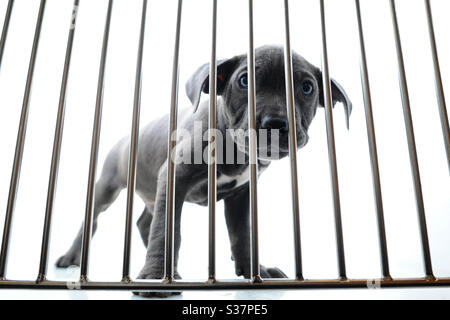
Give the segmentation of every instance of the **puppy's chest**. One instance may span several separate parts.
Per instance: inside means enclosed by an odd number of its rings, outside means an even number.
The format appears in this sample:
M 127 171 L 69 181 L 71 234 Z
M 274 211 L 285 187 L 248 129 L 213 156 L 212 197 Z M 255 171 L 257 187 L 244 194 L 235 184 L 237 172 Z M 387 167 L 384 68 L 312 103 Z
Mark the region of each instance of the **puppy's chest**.
M 217 200 L 220 200 L 224 197 L 229 193 L 245 184 L 249 181 L 249 165 L 244 170 L 236 174 L 231 175 L 229 174 L 225 174 L 221 172 L 217 172 Z M 187 196 L 187 201 L 192 202 L 203 205 L 207 205 L 208 195 L 208 179 L 206 178 L 197 185 L 193 187 Z M 266 168 L 260 167 L 259 174 Z
M 241 186 L 246 183 L 249 179 L 249 166 L 247 166 L 244 171 L 239 174 L 235 175 L 229 175 L 222 173 L 218 172 L 217 185 L 218 191 L 225 190 L 229 189 L 230 187 L 232 188 L 236 188 Z

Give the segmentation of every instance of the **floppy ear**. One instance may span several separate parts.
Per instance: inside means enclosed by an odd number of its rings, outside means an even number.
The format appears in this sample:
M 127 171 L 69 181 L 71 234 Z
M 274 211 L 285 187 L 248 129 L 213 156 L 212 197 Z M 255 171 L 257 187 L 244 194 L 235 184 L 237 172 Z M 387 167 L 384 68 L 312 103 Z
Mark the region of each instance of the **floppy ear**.
M 189 79 L 186 83 L 186 92 L 191 102 L 194 107 L 194 113 L 197 109 L 200 100 L 201 92 L 205 93 L 209 93 L 209 70 L 210 66 L 208 62 L 197 69 L 196 71 Z M 237 66 L 239 61 L 238 55 L 230 59 L 222 60 L 217 61 L 217 79 L 216 83 L 217 89 L 217 94 L 222 95 L 225 89 L 227 83 L 230 77 Z
M 343 104 L 346 116 L 346 121 L 347 129 L 349 129 L 349 119 L 352 109 L 352 104 L 348 96 L 342 86 L 338 82 L 331 78 L 330 80 L 331 84 L 332 100 L 333 108 L 337 102 L 341 102 Z M 319 70 L 318 82 L 319 90 L 319 103 L 321 107 L 324 107 L 324 98 L 323 85 L 322 74 Z

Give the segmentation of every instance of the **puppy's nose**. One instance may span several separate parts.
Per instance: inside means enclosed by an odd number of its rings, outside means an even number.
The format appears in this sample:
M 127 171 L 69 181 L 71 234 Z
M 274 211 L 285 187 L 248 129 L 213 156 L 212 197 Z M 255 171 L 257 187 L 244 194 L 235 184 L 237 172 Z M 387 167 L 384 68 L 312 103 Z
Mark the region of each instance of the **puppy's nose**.
M 287 119 L 277 116 L 264 116 L 261 122 L 261 128 L 269 130 L 276 129 L 280 130 L 280 133 L 287 133 L 288 131 L 288 124 Z

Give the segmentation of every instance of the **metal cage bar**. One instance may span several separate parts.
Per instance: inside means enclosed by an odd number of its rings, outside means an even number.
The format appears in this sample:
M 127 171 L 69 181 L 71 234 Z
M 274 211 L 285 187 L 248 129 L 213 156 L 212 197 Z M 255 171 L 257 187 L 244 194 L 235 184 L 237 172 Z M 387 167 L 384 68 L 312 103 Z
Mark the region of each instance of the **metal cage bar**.
M 8 198 L 1 249 L 0 258 L 0 279 L 5 278 L 8 251 L 9 247 L 10 235 L 17 194 L 22 161 L 25 141 L 28 118 L 31 92 L 37 54 L 45 8 L 46 4 L 46 0 L 41 0 L 36 24 L 30 60 L 29 64 L 20 120 L 15 152 Z
M 46 276 L 48 257 L 48 250 L 50 238 L 51 222 L 53 212 L 59 166 L 65 114 L 67 86 L 69 74 L 72 52 L 74 38 L 76 25 L 76 14 L 79 4 L 79 0 L 74 0 L 73 9 L 71 18 L 63 72 L 57 116 L 52 155 L 50 173 L 48 186 L 46 208 L 44 222 L 39 269 L 37 281 L 43 281 Z
M 136 172 L 138 152 L 139 133 L 142 81 L 142 67 L 143 61 L 144 41 L 146 21 L 147 5 L 147 0 L 143 0 L 138 51 L 135 82 L 134 100 L 131 135 L 127 181 L 127 199 L 125 227 L 124 251 L 122 281 L 128 282 L 130 279 L 129 273 L 130 267 L 131 243 L 132 221 L 136 183 Z
M 380 249 L 382 273 L 385 279 L 391 279 L 389 267 L 389 262 L 385 227 L 381 185 L 376 141 L 372 107 L 372 103 L 365 47 L 364 40 L 364 36 L 361 15 L 360 2 L 359 0 L 355 0 L 356 13 L 357 17 L 359 41 L 360 47 L 360 65 L 361 79 L 364 103 L 365 111 L 366 124 L 368 139 L 372 178 L 375 203 L 377 215 L 378 229 L 378 234 Z
M 172 158 L 175 154 L 176 142 L 177 117 L 178 109 L 178 89 L 179 67 L 179 58 L 180 36 L 181 28 L 182 6 L 182 0 L 178 0 L 175 42 L 173 61 L 172 82 L 171 99 L 171 103 L 169 119 L 168 149 L 167 162 L 168 169 L 167 176 L 166 209 L 165 250 L 165 283 L 171 283 L 174 279 L 174 233 L 175 199 L 175 159 Z
M 436 93 L 437 98 L 442 129 L 444 142 L 449 170 L 450 172 L 450 137 L 449 120 L 448 120 L 446 104 L 441 76 L 439 60 L 438 56 L 433 23 L 432 12 L 430 2 L 429 0 L 424 0 L 425 6 L 430 43 L 432 56 L 435 79 Z
M 0 69 L 2 63 L 5 45 L 8 33 L 10 22 L 14 1 L 15 0 L 9 0 L 5 16 L 2 32 L 0 39 Z
M 335 227 L 337 247 L 339 277 L 342 279 L 346 279 L 346 273 L 345 258 L 343 236 L 341 212 L 339 189 L 337 166 L 335 140 L 333 120 L 331 85 L 329 73 L 326 32 L 325 9 L 324 0 L 320 0 L 321 29 L 322 41 L 322 73 L 325 115 L 327 134 L 329 163 L 333 197 L 333 203 L 335 219 Z
M 303 279 L 302 268 L 301 243 L 300 232 L 300 218 L 297 164 L 297 146 L 296 127 L 295 110 L 294 93 L 293 76 L 292 55 L 290 35 L 289 4 L 289 0 L 284 0 L 285 32 L 285 78 L 286 88 L 287 110 L 289 125 L 289 152 L 291 175 L 291 197 L 293 214 L 294 236 L 295 264 L 295 275 L 296 279 Z
M 395 279 L 391 280 L 381 279 L 344 279 L 298 280 L 264 280 L 261 282 L 256 282 L 249 280 L 218 280 L 213 283 L 206 281 L 185 281 L 175 280 L 170 283 L 163 283 L 157 280 L 147 280 L 127 282 L 104 282 L 94 281 L 82 282 L 60 281 L 45 281 L 38 283 L 30 281 L 0 280 L 0 287 L 14 289 L 60 289 L 83 290 L 113 290 L 156 291 L 193 290 L 248 290 L 281 289 L 326 289 L 349 288 L 388 288 L 395 287 L 399 288 L 404 287 L 435 287 L 450 286 L 450 278 L 439 278 L 435 279 L 425 278 L 408 278 L 406 279 Z
M 93 130 L 91 148 L 88 182 L 85 216 L 83 227 L 82 246 L 80 272 L 80 280 L 84 282 L 88 281 L 88 269 L 90 245 L 92 234 L 92 220 L 94 213 L 95 189 L 95 185 L 100 137 L 102 114 L 104 81 L 105 69 L 108 45 L 112 11 L 113 4 L 113 0 L 109 0 L 105 24 L 103 39 L 100 65 L 97 89 Z
M 216 109 L 217 99 L 217 87 L 216 83 L 217 73 L 216 41 L 217 35 L 217 0 L 213 0 L 212 9 L 212 28 L 211 51 L 210 67 L 209 86 L 210 99 L 209 102 L 209 143 L 208 182 L 208 197 L 209 219 L 209 263 L 208 268 L 209 272 L 208 279 L 214 283 L 216 270 L 215 264 L 216 256 L 215 252 L 216 238 L 215 232 L 216 222 L 217 183 L 216 146 L 216 121 L 217 113 Z
M 431 278 L 433 278 L 430 250 L 428 236 L 425 213 L 422 191 L 415 140 L 410 104 L 403 54 L 398 23 L 396 11 L 395 0 L 390 0 L 390 5 L 397 57 L 399 72 L 399 79 L 402 102 L 405 126 L 406 130 L 411 170 L 413 178 L 414 186 L 421 236 L 424 263 L 426 275 Z
M 257 152 L 256 118 L 256 107 L 255 84 L 255 52 L 254 43 L 253 0 L 249 0 L 248 14 L 249 14 L 249 44 L 247 57 L 248 79 L 248 119 L 249 141 L 249 157 L 250 177 L 249 181 L 250 187 L 250 207 L 251 233 L 250 237 L 251 251 L 251 277 L 254 282 L 261 282 L 259 260 L 258 231 L 258 217 L 257 194 L 258 165 Z

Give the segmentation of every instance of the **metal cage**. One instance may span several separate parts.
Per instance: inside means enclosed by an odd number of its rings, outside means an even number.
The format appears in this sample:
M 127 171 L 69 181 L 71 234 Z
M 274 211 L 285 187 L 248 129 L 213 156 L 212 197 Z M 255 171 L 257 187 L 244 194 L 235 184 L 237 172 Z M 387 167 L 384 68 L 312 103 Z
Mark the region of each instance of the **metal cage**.
M 303 279 L 300 234 L 300 219 L 299 210 L 293 84 L 289 13 L 289 0 L 284 0 L 285 42 L 285 76 L 289 129 L 289 146 L 295 250 L 295 279 L 262 280 L 259 273 L 257 185 L 257 164 L 256 135 L 250 135 L 250 204 L 251 228 L 251 279 L 225 281 L 216 279 L 215 262 L 216 167 L 213 149 L 209 148 L 208 179 L 209 234 L 209 259 L 208 278 L 203 281 L 194 282 L 174 280 L 174 198 L 175 164 L 171 160 L 172 150 L 176 147 L 169 134 L 167 205 L 166 210 L 165 277 L 161 280 L 131 280 L 129 276 L 131 227 L 135 188 L 140 108 L 141 80 L 147 5 L 147 0 L 142 0 L 142 14 L 137 59 L 128 177 L 127 202 L 122 279 L 115 282 L 97 282 L 88 280 L 88 269 L 94 199 L 94 186 L 97 167 L 105 69 L 112 10 L 114 0 L 109 0 L 104 31 L 95 108 L 81 258 L 80 278 L 79 282 L 51 281 L 46 279 L 50 230 L 61 149 L 67 87 L 74 36 L 76 29 L 76 10 L 80 4 L 80 0 L 75 0 L 69 31 L 61 85 L 48 189 L 39 270 L 35 281 L 14 280 L 5 278 L 9 244 L 26 134 L 31 89 L 46 1 L 41 0 L 35 31 L 25 89 L 12 171 L 0 256 L 0 288 L 147 290 L 165 291 L 170 290 L 213 289 L 276 289 L 367 287 L 373 285 L 384 287 L 433 286 L 450 285 L 450 278 L 435 278 L 433 273 L 414 134 L 395 0 L 390 0 L 390 5 L 397 57 L 400 87 L 411 169 L 413 178 L 416 204 L 419 221 L 425 273 L 424 277 L 413 279 L 393 279 L 390 275 L 380 181 L 369 80 L 359 0 L 355 0 L 359 37 L 361 74 L 374 197 L 376 208 L 383 278 L 377 279 L 349 279 L 346 272 L 340 202 L 329 68 L 324 0 L 320 0 L 323 81 L 329 162 L 335 221 L 339 279 Z M 450 133 L 434 32 L 430 1 L 424 0 L 433 62 L 437 97 L 448 164 L 450 170 Z M 183 1 L 178 0 L 173 66 L 169 132 L 174 133 L 177 124 L 179 56 L 180 33 Z M 249 0 L 248 68 L 249 80 L 248 100 L 249 128 L 255 129 L 255 76 L 253 31 L 253 0 Z M 216 50 L 217 0 L 213 0 L 211 39 L 209 128 L 214 129 L 216 125 L 216 69 L 217 65 Z M 0 41 L 0 67 L 11 17 L 13 12 L 14 0 L 9 0 Z M 216 142 L 210 135 L 210 146 Z

